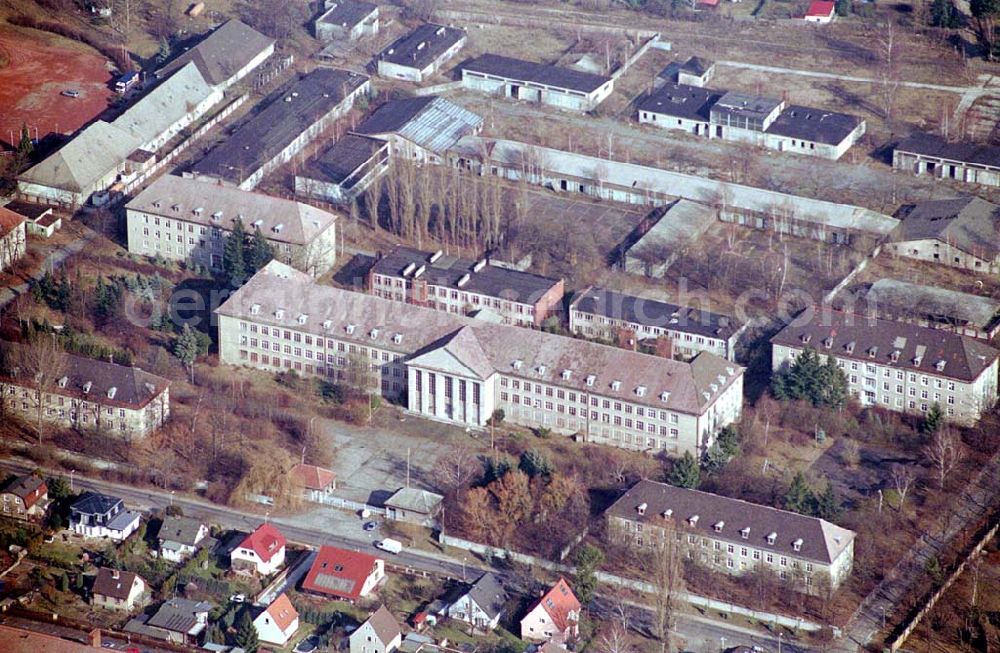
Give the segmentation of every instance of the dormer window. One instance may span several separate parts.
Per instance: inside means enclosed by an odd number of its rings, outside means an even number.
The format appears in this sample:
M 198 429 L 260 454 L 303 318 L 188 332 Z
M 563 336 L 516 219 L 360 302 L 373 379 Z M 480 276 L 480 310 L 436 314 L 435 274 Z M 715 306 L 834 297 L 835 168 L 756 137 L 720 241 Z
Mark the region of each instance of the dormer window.
M 611 389 L 614 391 L 619 391 L 621 387 L 621 381 L 617 380 L 613 380 L 611 384 Z
M 571 378 L 572 372 L 572 371 L 568 369 L 564 369 L 561 374 L 561 378 L 564 380 L 568 380 Z
M 379 334 L 379 330 L 380 329 L 374 328 L 370 330 L 370 334 L 369 334 L 371 339 L 377 339 Z
M 586 379 L 586 385 L 592 387 L 594 384 L 596 380 L 596 376 L 592 375 L 588 375 Z
M 64 376 L 58 380 L 58 387 L 61 388 L 65 388 L 68 382 L 68 377 Z
M 251 315 L 255 315 L 259 314 L 260 308 L 260 304 L 253 304 L 250 311 Z
M 639 515 L 644 515 L 646 510 L 648 506 L 646 502 L 639 504 L 637 507 L 637 511 Z
M 940 372 L 944 370 L 946 365 L 946 361 L 942 359 L 938 360 L 935 364 L 935 369 Z
M 274 313 L 274 317 L 279 320 L 283 319 L 284 313 L 283 309 L 277 309 Z
M 639 397 L 644 397 L 646 393 L 647 388 L 644 386 L 638 386 L 635 391 L 636 395 Z
M 297 320 L 298 324 L 302 325 L 306 324 L 308 317 L 306 314 L 302 314 L 298 316 Z
M 776 541 L 777 536 L 777 532 L 772 532 L 767 535 L 766 540 L 769 545 L 774 545 Z
M 922 363 L 922 356 L 915 356 L 913 360 L 913 362 L 914 366 L 919 367 Z
M 356 327 L 356 325 L 352 324 L 348 324 L 345 328 L 347 334 L 354 334 Z
M 811 334 L 807 333 L 806 333 L 801 336 L 801 340 L 804 344 L 808 344 L 811 340 Z
M 719 386 L 717 384 L 713 383 L 709 385 L 711 386 L 710 387 L 711 393 L 713 393 L 717 392 Z
M 824 339 L 823 344 L 826 349 L 828 349 L 832 348 L 833 341 L 833 337 L 828 337 Z
M 895 350 L 890 354 L 890 358 L 891 362 L 896 363 L 899 361 L 900 356 L 901 352 L 899 350 Z
M 395 344 L 399 344 L 401 343 L 403 338 L 402 334 L 398 333 L 394 334 L 393 339 L 392 339 Z
M 668 401 L 670 396 L 670 394 L 668 391 L 664 391 L 660 393 L 660 400 L 664 402 Z
M 672 517 L 672 513 L 673 513 L 672 509 L 667 509 L 662 513 L 662 517 L 665 519 L 671 519 Z
M 83 390 L 84 394 L 85 394 L 89 393 L 92 387 L 92 383 L 91 381 L 87 381 L 83 386 Z
M 868 351 L 868 355 L 871 359 L 876 357 L 878 352 L 878 347 L 876 346 L 872 346 Z
M 108 399 L 114 399 L 117 391 L 117 387 L 112 387 L 108 389 L 107 395 Z
M 322 328 L 327 331 L 331 329 L 332 325 L 332 321 L 330 320 L 325 320 L 322 324 Z
M 745 540 L 749 538 L 750 532 L 750 527 L 744 527 L 744 528 L 740 530 L 740 532 L 741 538 Z
M 855 347 L 855 343 L 856 342 L 852 341 L 845 345 L 845 349 L 848 354 L 852 354 L 854 351 Z
M 688 522 L 691 527 L 695 527 L 697 524 L 699 519 L 699 515 L 695 514 L 688 519 Z
M 801 549 L 803 544 L 803 540 L 801 538 L 794 540 L 792 544 L 793 546 L 793 550 L 797 552 L 802 550 Z
M 537 371 L 539 375 L 543 375 L 546 373 L 546 369 L 547 369 L 545 365 L 540 365 L 537 367 Z
M 202 215 L 203 211 L 203 207 L 198 207 L 194 209 L 193 210 L 194 215 L 198 216 Z
M 521 369 L 523 365 L 523 361 L 519 359 L 517 359 L 512 362 L 513 369 L 517 370 Z
M 725 525 L 725 521 L 719 521 L 713 525 L 713 528 L 716 533 L 721 533 Z
M 223 216 L 223 212 L 221 211 L 217 211 L 212 214 L 212 220 L 216 221 L 220 221 Z

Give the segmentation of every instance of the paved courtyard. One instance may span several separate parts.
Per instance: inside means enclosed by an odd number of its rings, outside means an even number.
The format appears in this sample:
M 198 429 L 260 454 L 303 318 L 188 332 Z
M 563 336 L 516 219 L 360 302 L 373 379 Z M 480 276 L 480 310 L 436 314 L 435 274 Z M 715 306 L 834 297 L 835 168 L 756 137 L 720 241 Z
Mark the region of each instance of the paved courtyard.
M 332 469 L 337 475 L 337 496 L 354 501 L 379 504 L 395 491 L 406 484 L 408 456 L 410 469 L 410 486 L 438 491 L 434 478 L 434 467 L 440 457 L 455 448 L 462 447 L 473 451 L 488 445 L 488 433 L 467 432 L 463 429 L 404 414 L 396 406 L 383 407 L 376 415 L 371 426 L 355 426 L 331 420 L 325 420 L 320 427 L 334 449 Z

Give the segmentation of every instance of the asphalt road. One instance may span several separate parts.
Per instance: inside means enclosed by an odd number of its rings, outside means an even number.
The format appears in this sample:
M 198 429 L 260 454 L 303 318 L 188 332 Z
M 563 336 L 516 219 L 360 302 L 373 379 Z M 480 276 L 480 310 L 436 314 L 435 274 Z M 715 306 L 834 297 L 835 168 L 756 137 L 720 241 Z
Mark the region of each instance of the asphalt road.
M 289 541 L 313 547 L 328 545 L 384 557 L 388 564 L 458 579 L 472 580 L 482 571 L 489 570 L 470 555 L 464 561 L 424 551 L 407 550 L 393 556 L 373 546 L 373 538 L 361 528 L 363 522 L 359 517 L 355 532 L 345 532 L 343 519 L 330 518 L 328 523 L 315 521 L 307 527 L 291 519 L 269 516 L 268 521 L 278 526 Z M 172 503 L 182 508 L 186 516 L 199 518 L 226 528 L 251 531 L 265 519 L 258 515 L 163 491 L 140 489 L 96 479 L 82 478 L 77 475 L 73 479 L 73 491 L 90 490 L 108 493 L 122 498 L 130 507 L 146 510 L 163 509 Z M 724 644 L 726 648 L 739 645 L 757 645 L 769 653 L 778 653 L 780 641 L 775 637 L 719 619 L 695 614 L 684 613 L 678 616 L 676 634 L 684 640 L 686 652 L 718 653 Z M 651 632 L 652 613 L 647 607 L 634 603 L 630 605 L 631 623 L 640 631 Z M 781 653 L 807 653 L 812 648 L 794 640 L 789 633 L 783 633 L 780 647 Z M 20 473 L 31 472 L 34 466 L 19 462 L 0 460 L 0 467 Z M 594 606 L 595 615 L 611 615 L 611 603 L 599 597 Z

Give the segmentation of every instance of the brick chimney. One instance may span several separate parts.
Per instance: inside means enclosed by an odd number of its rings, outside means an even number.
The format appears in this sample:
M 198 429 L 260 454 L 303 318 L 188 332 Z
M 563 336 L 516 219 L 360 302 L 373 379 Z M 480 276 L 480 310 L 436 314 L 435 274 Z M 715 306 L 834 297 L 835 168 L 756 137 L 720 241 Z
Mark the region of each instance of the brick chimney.
M 88 637 L 89 647 L 100 650 L 102 647 L 102 633 L 99 628 L 95 628 L 89 632 Z
M 656 355 L 664 358 L 671 359 L 673 358 L 673 339 L 668 335 L 661 335 L 656 340 L 655 351 Z

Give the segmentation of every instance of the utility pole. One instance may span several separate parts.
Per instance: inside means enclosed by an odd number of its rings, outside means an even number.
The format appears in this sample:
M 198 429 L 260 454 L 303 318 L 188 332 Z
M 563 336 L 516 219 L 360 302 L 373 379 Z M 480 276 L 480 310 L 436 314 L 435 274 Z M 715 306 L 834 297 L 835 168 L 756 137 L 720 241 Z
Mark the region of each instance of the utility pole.
M 406 487 L 409 488 L 410 486 L 410 458 L 411 450 L 408 446 L 407 450 L 407 454 L 406 477 Z

